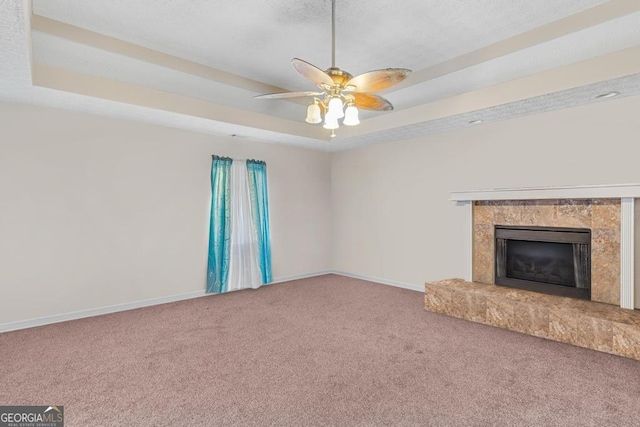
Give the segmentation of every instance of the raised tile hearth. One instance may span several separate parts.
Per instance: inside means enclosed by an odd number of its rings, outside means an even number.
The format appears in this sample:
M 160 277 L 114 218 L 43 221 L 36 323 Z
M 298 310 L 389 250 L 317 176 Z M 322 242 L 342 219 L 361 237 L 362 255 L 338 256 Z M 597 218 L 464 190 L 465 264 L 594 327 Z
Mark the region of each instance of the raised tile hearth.
M 425 283 L 425 309 L 438 313 L 574 345 L 634 359 L 640 360 L 640 311 L 628 310 L 608 304 L 544 294 L 489 284 L 465 281 L 460 278 Z

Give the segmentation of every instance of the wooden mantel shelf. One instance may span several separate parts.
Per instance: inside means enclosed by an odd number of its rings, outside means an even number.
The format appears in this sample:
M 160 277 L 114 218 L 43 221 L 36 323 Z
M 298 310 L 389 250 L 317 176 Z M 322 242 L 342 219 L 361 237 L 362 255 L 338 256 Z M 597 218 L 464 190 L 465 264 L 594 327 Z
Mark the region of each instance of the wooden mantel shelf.
M 493 189 L 460 191 L 451 193 L 450 200 L 459 202 L 466 201 L 509 200 L 565 199 L 621 198 L 640 198 L 640 184 L 615 184 L 613 185 L 593 185 L 571 186 L 535 187 L 507 188 L 499 188 Z

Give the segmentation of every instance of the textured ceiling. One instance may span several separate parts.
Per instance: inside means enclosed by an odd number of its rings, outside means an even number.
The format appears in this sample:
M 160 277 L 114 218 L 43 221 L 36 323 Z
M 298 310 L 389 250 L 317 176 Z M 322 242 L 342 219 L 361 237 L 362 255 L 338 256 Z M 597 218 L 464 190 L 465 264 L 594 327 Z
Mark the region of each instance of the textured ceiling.
M 213 2 L 209 0 L 163 1 L 33 0 L 33 17 L 29 13 L 29 3 L 21 0 L 0 0 L 0 99 L 49 105 L 223 135 L 236 135 L 264 142 L 289 144 L 324 150 L 337 150 L 404 139 L 468 126 L 476 117 L 488 122 L 594 102 L 599 93 L 614 90 L 626 96 L 639 94 L 640 2 L 632 0 L 473 0 L 336 1 L 337 39 L 336 65 L 355 74 L 378 68 L 401 67 L 415 71 L 406 82 L 382 94 L 396 106 L 394 113 L 363 112 L 360 127 L 338 129 L 338 137 L 330 141 L 326 130 L 304 123 L 305 103 L 282 100 L 253 100 L 254 95 L 272 91 L 313 89 L 313 84 L 304 80 L 292 69 L 290 61 L 295 56 L 327 69 L 331 64 L 331 0 L 286 0 Z M 580 70 L 576 79 L 568 77 L 569 70 Z

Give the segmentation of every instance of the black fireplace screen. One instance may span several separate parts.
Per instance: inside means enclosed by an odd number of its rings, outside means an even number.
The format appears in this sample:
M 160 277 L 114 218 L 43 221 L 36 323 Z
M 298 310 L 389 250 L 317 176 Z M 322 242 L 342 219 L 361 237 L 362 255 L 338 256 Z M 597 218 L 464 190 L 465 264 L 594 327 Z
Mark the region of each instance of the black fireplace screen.
M 586 229 L 496 226 L 496 284 L 515 287 L 547 293 L 590 299 L 590 231 Z

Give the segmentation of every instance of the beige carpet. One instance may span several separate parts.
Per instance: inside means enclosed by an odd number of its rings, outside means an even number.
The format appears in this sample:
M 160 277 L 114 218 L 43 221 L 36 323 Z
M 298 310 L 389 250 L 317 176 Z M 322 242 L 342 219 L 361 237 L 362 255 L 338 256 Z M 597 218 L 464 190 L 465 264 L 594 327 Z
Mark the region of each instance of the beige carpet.
M 345 426 L 396 425 L 448 426 L 487 425 L 522 426 L 640 426 L 640 362 L 426 312 L 421 293 L 333 275 L 247 290 L 8 333 L 0 334 L 0 405 L 65 405 L 66 426 L 111 426 L 322 425 Z

